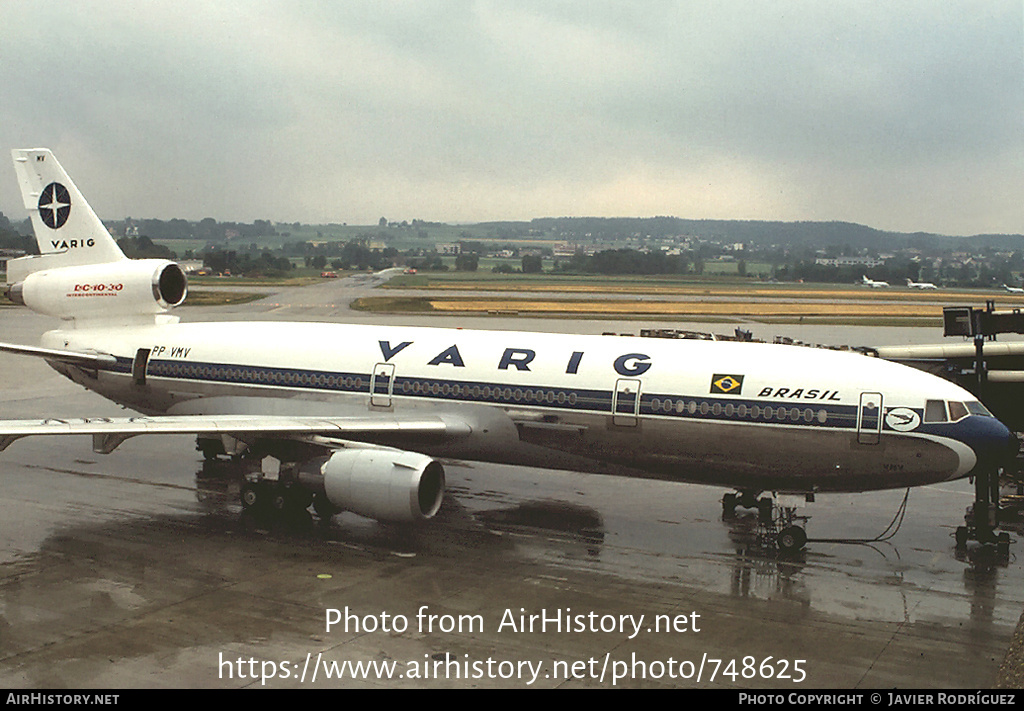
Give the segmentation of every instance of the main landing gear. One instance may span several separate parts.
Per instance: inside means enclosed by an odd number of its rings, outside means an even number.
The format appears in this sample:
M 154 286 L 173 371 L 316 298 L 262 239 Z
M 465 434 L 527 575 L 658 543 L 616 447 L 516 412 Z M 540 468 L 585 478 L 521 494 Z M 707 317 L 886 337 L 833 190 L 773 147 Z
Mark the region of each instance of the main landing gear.
M 244 509 L 262 513 L 273 513 L 281 515 L 293 515 L 306 510 L 313 502 L 313 494 L 308 490 L 289 481 L 248 480 L 242 485 L 241 494 L 241 502 Z
M 797 507 L 777 505 L 772 497 L 759 497 L 760 492 L 746 490 L 736 493 L 726 493 L 722 501 L 724 518 L 734 517 L 736 507 L 758 510 L 758 541 L 764 548 L 777 548 L 780 553 L 791 555 L 804 549 L 807 541 L 807 535 L 802 525 L 809 517 L 797 515 Z
M 241 486 L 241 502 L 244 510 L 259 515 L 267 515 L 301 519 L 306 513 L 311 504 L 320 520 L 327 520 L 341 511 L 322 494 L 315 494 L 308 489 L 289 480 L 280 480 L 276 481 L 251 477 Z
M 995 532 L 999 525 L 1000 503 L 1000 484 L 998 471 L 984 471 L 974 475 L 975 499 L 973 504 L 967 508 L 965 515 L 965 525 L 957 528 L 955 533 L 956 549 L 962 552 L 966 550 L 968 542 L 972 540 L 984 545 L 995 545 L 997 553 L 1002 559 L 1009 556 L 1010 535 L 1006 532 Z
M 299 482 L 298 463 L 304 457 L 298 452 L 282 452 L 280 456 L 293 455 L 289 458 L 297 461 L 284 462 L 262 452 L 256 452 L 230 438 L 213 439 L 198 437 L 196 449 L 203 454 L 205 465 L 213 466 L 220 465 L 232 467 L 241 478 L 240 499 L 245 520 L 260 525 L 281 523 L 289 527 L 305 528 L 313 521 L 308 510 L 311 506 L 321 521 L 327 521 L 341 510 L 329 501 L 324 493 L 316 493 Z

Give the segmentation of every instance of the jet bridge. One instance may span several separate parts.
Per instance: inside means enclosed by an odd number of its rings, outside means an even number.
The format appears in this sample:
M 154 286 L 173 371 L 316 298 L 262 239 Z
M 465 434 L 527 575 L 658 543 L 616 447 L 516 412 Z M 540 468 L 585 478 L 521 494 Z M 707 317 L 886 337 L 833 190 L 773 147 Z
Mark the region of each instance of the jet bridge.
M 880 357 L 922 369 L 947 378 L 975 394 L 997 418 L 1018 434 L 1024 429 L 1024 341 L 998 342 L 997 337 L 1003 334 L 1024 334 L 1024 310 L 996 310 L 994 301 L 989 300 L 984 308 L 961 306 L 943 308 L 944 337 L 963 337 L 965 342 L 954 344 L 879 347 L 873 350 Z M 1019 457 L 1014 471 L 1002 471 L 1017 493 L 1000 498 L 1000 471 L 975 476 L 975 500 L 965 516 L 966 525 L 958 528 L 956 534 L 957 547 L 963 548 L 969 540 L 998 544 L 1001 550 L 1009 543 L 1008 533 L 995 533 L 1001 520 L 1019 516 L 1020 503 L 1024 500 L 1024 480 L 1021 475 L 1022 464 Z
M 1021 309 L 997 310 L 992 300 L 983 308 L 964 306 L 943 308 L 944 337 L 963 337 L 965 342 L 930 345 L 862 347 L 812 344 L 784 337 L 776 337 L 774 343 L 860 352 L 871 357 L 879 357 L 930 372 L 954 382 L 971 392 L 999 419 L 1015 432 L 1024 433 L 1024 341 L 997 341 L 997 336 L 1011 333 L 1024 334 L 1024 313 Z M 1001 522 L 1024 519 L 1024 461 L 1018 458 L 1016 468 L 975 475 L 975 501 L 965 514 L 965 525 L 956 530 L 956 546 L 962 550 L 970 540 L 997 545 L 1000 554 L 1007 554 L 1010 534 L 997 532 Z M 640 331 L 640 337 L 716 340 L 756 341 L 750 332 L 737 329 L 734 336 L 672 329 L 646 329 Z M 874 426 L 882 420 L 876 416 L 858 420 L 860 442 L 867 442 L 877 435 Z M 738 495 L 727 495 L 722 504 L 727 514 L 738 505 L 752 507 L 757 504 L 753 497 L 741 504 Z M 1001 497 L 1000 474 L 1010 481 L 1010 492 Z M 875 410 L 868 408 L 867 412 L 882 412 L 880 402 Z M 771 520 L 771 514 L 763 514 L 762 520 Z M 870 400 L 861 407 L 873 405 Z

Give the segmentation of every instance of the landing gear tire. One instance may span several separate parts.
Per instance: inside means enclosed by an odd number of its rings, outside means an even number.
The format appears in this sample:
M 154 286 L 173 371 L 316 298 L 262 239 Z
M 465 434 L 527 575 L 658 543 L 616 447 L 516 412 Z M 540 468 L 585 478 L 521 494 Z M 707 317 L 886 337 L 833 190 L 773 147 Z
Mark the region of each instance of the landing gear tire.
M 969 532 L 966 526 L 961 526 L 956 529 L 955 536 L 956 549 L 965 549 L 969 538 Z
M 280 514 L 285 512 L 290 509 L 287 493 L 284 489 L 279 489 L 274 492 L 270 500 L 270 504 L 274 511 Z
M 312 494 L 304 488 L 279 482 L 272 490 L 270 500 L 270 505 L 274 512 L 276 520 L 291 531 L 299 531 L 308 529 L 312 524 L 312 517 L 307 509 L 312 502 Z
M 196 450 L 202 452 L 205 461 L 216 461 L 222 456 L 226 454 L 222 443 L 220 439 L 213 439 L 197 437 L 196 444 Z
M 1009 556 L 1010 535 L 1004 531 L 997 536 L 997 552 L 999 556 L 1004 558 Z
M 240 498 L 242 506 L 241 521 L 245 531 L 253 532 L 265 529 L 268 525 L 272 510 L 269 505 L 271 496 L 265 484 L 257 481 L 243 483 L 240 493 Z
M 316 494 L 313 498 L 313 509 L 321 520 L 326 521 L 341 511 L 323 494 Z
M 777 544 L 780 551 L 784 553 L 794 553 L 803 549 L 807 541 L 806 531 L 798 526 L 788 526 L 778 533 Z
M 268 498 L 268 493 L 265 488 L 258 482 L 248 482 L 242 485 L 240 496 L 242 505 L 244 509 L 253 511 L 264 508 Z
M 735 515 L 735 510 L 739 501 L 739 497 L 734 493 L 726 493 L 723 497 L 722 503 L 723 511 L 723 516 L 727 518 L 731 517 Z

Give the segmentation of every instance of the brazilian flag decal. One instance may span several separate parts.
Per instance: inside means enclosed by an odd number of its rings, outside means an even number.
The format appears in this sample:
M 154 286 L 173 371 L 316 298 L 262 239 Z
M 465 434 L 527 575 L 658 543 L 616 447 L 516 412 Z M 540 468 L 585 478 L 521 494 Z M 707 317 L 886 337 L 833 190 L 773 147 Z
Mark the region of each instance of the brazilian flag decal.
M 744 375 L 722 374 L 713 374 L 711 382 L 710 393 L 715 394 L 730 394 L 735 395 L 741 393 L 743 379 Z

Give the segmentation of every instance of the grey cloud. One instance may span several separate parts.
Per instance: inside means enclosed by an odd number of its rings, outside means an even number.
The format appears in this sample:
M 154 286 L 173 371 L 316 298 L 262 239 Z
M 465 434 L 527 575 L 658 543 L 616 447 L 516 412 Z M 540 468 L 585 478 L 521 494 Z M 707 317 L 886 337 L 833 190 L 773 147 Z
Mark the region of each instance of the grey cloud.
M 372 222 L 381 214 L 455 220 L 566 214 L 634 214 L 634 209 L 693 217 L 853 220 L 884 228 L 950 232 L 1019 231 L 1024 102 L 1024 21 L 1019 3 L 711 2 L 537 2 L 417 2 L 76 3 L 51 7 L 5 6 L 0 78 L 7 100 L 0 104 L 0 136 L 7 147 L 47 143 L 85 179 L 93 175 L 100 202 L 136 215 Z M 0 209 L 14 212 L 13 179 L 0 177 Z

